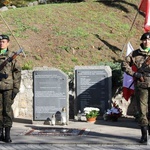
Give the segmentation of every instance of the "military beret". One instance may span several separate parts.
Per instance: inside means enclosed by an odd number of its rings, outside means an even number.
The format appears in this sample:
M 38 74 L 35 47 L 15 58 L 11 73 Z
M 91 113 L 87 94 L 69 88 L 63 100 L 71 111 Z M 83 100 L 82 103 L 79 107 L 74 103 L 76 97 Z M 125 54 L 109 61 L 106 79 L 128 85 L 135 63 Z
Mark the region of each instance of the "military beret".
M 8 36 L 6 35 L 0 35 L 0 40 L 1 40 L 5 39 L 9 41 L 10 40 Z
M 148 32 L 144 33 L 141 37 L 140 40 L 145 40 L 150 38 L 150 32 Z

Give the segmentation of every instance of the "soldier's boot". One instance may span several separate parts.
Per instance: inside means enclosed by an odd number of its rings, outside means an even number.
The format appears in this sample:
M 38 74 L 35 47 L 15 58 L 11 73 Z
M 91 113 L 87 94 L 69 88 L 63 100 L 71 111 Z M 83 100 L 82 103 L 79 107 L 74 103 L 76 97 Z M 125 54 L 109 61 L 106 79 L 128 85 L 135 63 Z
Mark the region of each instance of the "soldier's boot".
M 12 142 L 11 138 L 10 137 L 10 131 L 11 127 L 6 127 L 5 130 L 5 142 L 8 143 Z
M 4 141 L 4 139 L 3 128 L 0 128 L 0 141 Z
M 139 142 L 142 143 L 146 143 L 147 141 L 147 126 L 142 126 L 141 129 L 141 134 L 142 134 L 141 138 Z
M 150 137 L 150 125 L 148 125 L 148 133 Z

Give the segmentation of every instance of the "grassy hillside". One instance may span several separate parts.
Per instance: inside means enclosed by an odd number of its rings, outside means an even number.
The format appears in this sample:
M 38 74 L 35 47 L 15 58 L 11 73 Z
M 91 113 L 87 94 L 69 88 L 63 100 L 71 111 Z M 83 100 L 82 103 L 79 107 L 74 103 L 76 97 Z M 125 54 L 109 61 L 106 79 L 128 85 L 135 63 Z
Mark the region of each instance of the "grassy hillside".
M 6 11 L 1 13 L 3 17 L 11 29 L 15 37 L 12 36 L 10 31 L 6 25 L 1 18 L 0 23 L 1 27 L 0 32 L 1 33 L 9 34 L 11 39 L 11 44 L 10 46 L 11 50 L 18 50 L 19 47 L 15 39 L 16 38 L 19 44 L 23 47 L 26 55 L 26 58 L 22 56 L 17 58 L 21 62 L 22 66 L 44 66 L 55 67 L 67 72 L 71 71 L 75 65 L 97 65 L 101 61 L 108 62 L 115 62 L 120 61 L 121 57 L 120 57 L 123 47 L 126 42 L 130 41 L 134 48 L 137 48 L 139 45 L 139 39 L 144 30 L 143 31 L 144 18 L 142 15 L 138 14 L 133 27 L 131 31 L 130 30 L 132 24 L 135 16 L 137 12 L 140 0 L 120 0 L 115 1 L 111 0 L 101 0 L 97 1 L 93 0 L 86 0 L 85 2 L 71 3 L 57 3 L 42 5 L 31 7 L 24 7 Z

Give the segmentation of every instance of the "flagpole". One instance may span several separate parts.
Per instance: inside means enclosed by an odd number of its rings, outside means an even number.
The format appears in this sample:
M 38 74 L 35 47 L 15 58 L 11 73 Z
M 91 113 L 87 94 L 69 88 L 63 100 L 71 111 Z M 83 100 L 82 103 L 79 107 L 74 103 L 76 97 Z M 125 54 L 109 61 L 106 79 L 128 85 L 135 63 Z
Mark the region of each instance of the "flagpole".
M 136 19 L 138 15 L 139 11 L 137 11 L 137 12 L 132 23 L 126 38 L 125 40 L 125 44 L 124 44 L 121 52 L 120 57 L 122 57 L 126 44 L 129 37 L 129 35 L 132 29 Z
M 2 20 L 10 31 L 12 35 L 16 41 L 20 49 L 22 49 L 22 48 L 18 41 L 14 35 L 12 31 L 7 23 L 3 17 L 1 13 L 0 12 L 0 16 Z M 25 54 L 24 51 L 22 51 L 25 57 L 27 56 Z

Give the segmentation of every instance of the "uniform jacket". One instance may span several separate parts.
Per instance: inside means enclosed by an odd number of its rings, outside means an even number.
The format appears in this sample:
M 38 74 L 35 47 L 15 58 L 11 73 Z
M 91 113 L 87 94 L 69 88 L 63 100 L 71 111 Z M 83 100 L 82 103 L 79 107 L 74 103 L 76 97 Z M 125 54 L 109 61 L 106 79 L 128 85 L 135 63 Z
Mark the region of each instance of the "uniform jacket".
M 122 70 L 128 74 L 128 75 L 133 76 L 135 72 L 132 69 L 132 67 L 134 64 L 137 69 L 137 72 L 139 72 L 143 74 L 144 82 L 139 81 L 141 80 L 136 80 L 136 82 L 135 82 L 137 86 L 137 87 L 146 88 L 150 87 L 150 64 L 146 64 L 146 61 L 149 56 L 150 56 L 150 52 L 146 52 L 143 48 L 143 45 L 141 44 L 139 49 L 135 50 L 129 54 L 129 55 L 125 57 L 125 59 L 122 64 Z
M 0 90 L 13 90 L 14 93 L 18 93 L 19 91 L 21 79 L 21 70 L 20 66 L 16 63 L 18 61 L 14 60 L 12 62 L 8 62 L 5 67 L 1 70 L 0 71 Z M 1 54 L 0 57 L 0 64 L 9 57 L 10 53 L 9 55 L 9 50 L 6 50 L 8 51 L 4 54 Z

